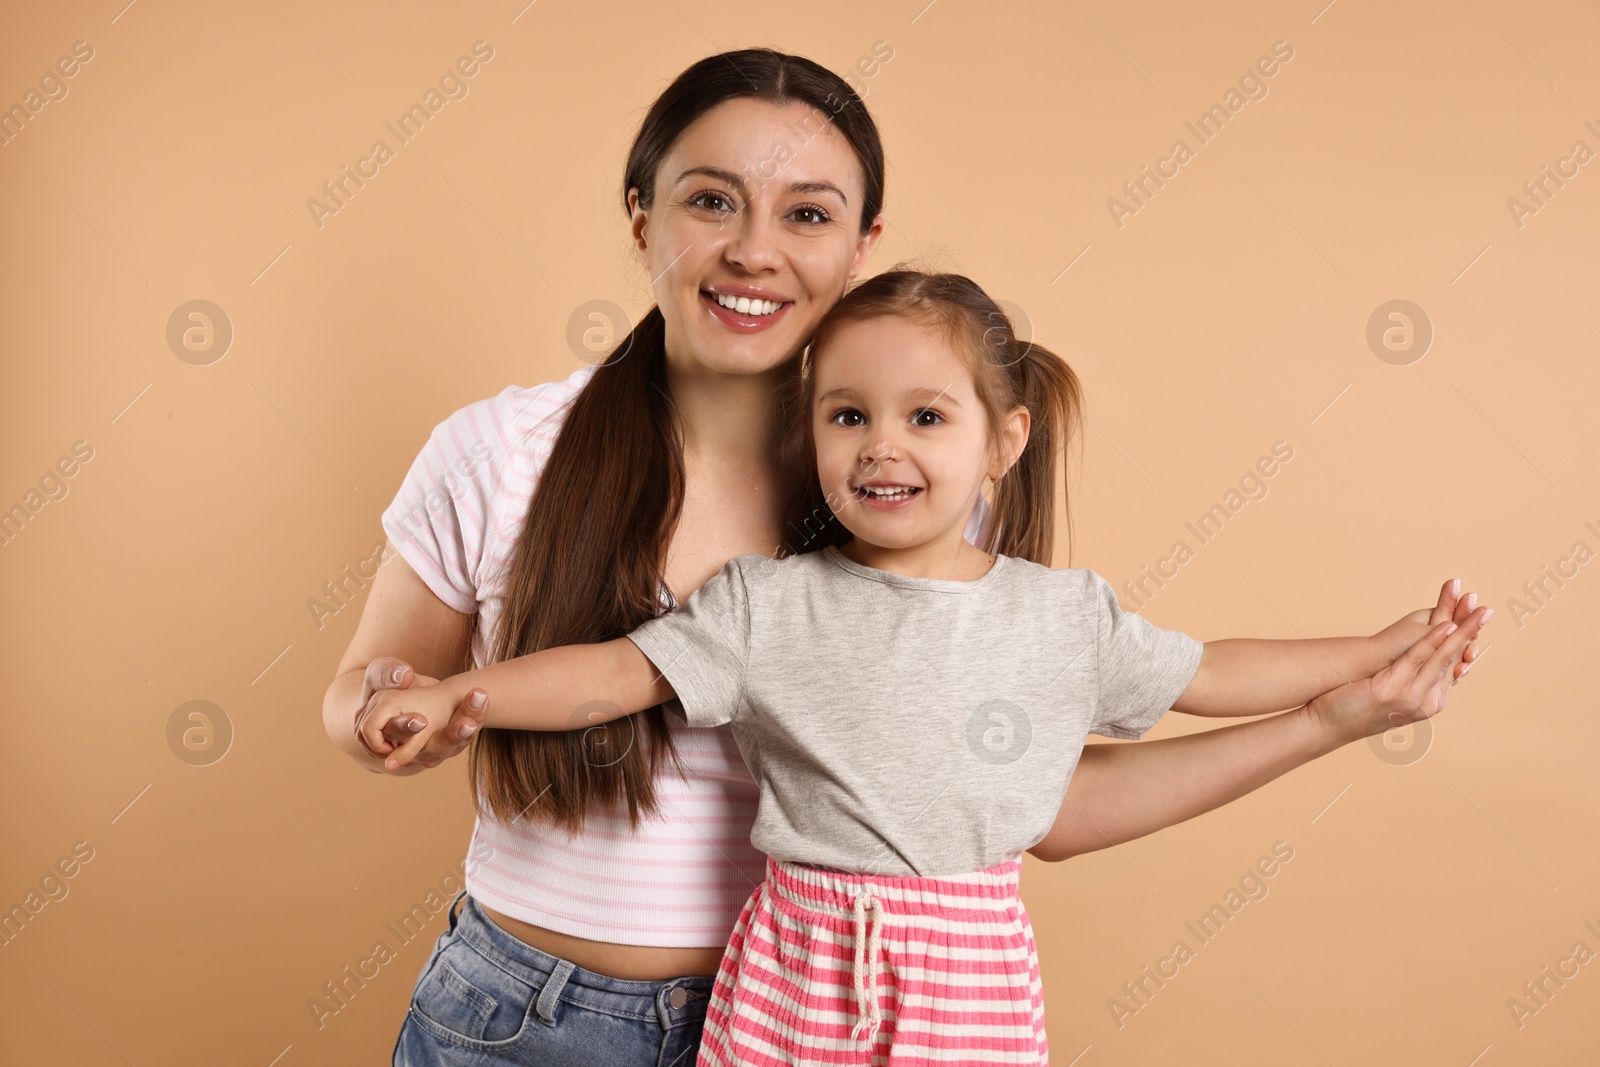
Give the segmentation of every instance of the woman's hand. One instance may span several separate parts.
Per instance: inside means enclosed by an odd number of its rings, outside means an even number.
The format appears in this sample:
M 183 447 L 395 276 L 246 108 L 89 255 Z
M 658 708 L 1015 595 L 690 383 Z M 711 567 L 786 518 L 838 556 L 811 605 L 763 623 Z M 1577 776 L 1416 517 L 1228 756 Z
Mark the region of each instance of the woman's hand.
M 1395 661 L 1369 678 L 1358 680 L 1321 694 L 1307 704 L 1307 713 L 1341 745 L 1431 717 L 1443 710 L 1461 655 L 1494 611 L 1484 606 L 1467 612 L 1461 624 L 1440 620 Z
M 416 673 L 410 665 L 397 657 L 381 657 L 370 662 L 363 677 L 362 700 L 363 712 L 357 715 L 356 735 L 366 750 L 381 758 L 415 736 L 427 723 L 426 717 L 414 711 L 409 711 L 388 721 L 383 727 L 382 739 L 389 746 L 377 751 L 363 739 L 360 729 L 361 717 L 370 705 L 375 694 L 387 689 L 406 689 L 413 685 L 436 686 L 440 680 Z M 463 698 L 442 728 L 432 731 L 425 745 L 408 763 L 393 769 L 389 768 L 386 760 L 383 770 L 387 773 L 405 776 L 435 767 L 464 751 L 471 737 L 483 725 L 487 704 L 480 708 L 471 707 L 469 698 Z
M 1385 652 L 1385 661 L 1392 663 L 1440 622 L 1453 622 L 1461 626 L 1477 606 L 1477 594 L 1473 592 L 1459 597 L 1460 579 L 1451 579 L 1442 585 L 1437 605 L 1430 609 L 1426 608 L 1411 612 L 1375 635 L 1373 639 Z M 1452 667 L 1452 685 L 1459 681 L 1471 668 L 1479 654 L 1474 634 L 1467 644 L 1459 660 Z

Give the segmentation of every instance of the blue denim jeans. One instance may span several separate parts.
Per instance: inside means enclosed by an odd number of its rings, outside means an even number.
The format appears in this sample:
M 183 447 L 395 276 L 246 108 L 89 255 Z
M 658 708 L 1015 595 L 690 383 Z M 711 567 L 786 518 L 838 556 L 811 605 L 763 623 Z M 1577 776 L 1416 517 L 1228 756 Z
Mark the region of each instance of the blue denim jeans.
M 441 934 L 414 987 L 413 996 L 393 1053 L 393 1067 L 486 1067 L 504 1065 L 643 1067 L 694 1067 L 713 977 L 695 976 L 659 981 L 623 980 L 591 972 L 529 945 L 494 924 L 464 891 L 451 904 L 449 929 Z

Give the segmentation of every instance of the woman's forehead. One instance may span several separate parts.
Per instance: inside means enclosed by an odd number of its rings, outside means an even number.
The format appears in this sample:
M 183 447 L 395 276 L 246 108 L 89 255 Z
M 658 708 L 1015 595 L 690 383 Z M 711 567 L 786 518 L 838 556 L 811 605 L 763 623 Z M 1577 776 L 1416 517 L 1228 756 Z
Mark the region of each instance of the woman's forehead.
M 863 184 L 861 164 L 848 140 L 834 127 L 826 112 L 800 100 L 779 105 L 757 98 L 740 97 L 721 102 L 694 121 L 680 134 L 662 161 L 658 180 L 670 185 L 695 174 L 695 168 L 710 168 L 738 177 L 751 193 L 761 186 L 788 191 L 791 185 L 802 186 L 832 185 L 838 188 L 853 208 L 860 203 Z

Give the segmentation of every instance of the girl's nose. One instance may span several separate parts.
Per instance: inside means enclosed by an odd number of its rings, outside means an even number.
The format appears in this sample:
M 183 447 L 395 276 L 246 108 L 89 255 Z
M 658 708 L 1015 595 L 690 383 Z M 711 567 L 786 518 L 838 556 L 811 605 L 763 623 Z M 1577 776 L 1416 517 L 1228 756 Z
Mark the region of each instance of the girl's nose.
M 860 453 L 860 465 L 868 477 L 872 477 L 880 465 L 898 458 L 898 452 L 892 440 L 886 436 L 878 435 Z

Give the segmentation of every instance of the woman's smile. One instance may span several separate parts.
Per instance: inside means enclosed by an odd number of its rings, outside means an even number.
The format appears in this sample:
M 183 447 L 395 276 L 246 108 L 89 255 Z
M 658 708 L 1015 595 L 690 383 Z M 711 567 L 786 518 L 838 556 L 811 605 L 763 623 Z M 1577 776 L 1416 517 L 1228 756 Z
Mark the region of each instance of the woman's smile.
M 701 289 L 699 295 L 713 317 L 731 329 L 741 333 L 757 332 L 769 328 L 785 318 L 786 311 L 794 305 L 792 300 L 766 298 L 765 294 L 752 287 L 740 286 Z

